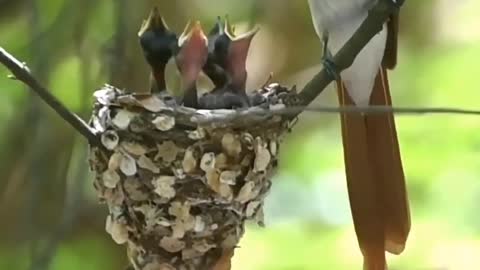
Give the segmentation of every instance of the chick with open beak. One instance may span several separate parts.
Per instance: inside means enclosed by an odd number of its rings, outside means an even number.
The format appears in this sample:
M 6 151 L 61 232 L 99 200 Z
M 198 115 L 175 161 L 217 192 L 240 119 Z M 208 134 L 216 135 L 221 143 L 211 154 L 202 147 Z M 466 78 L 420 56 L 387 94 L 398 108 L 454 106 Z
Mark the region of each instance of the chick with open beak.
M 227 17 L 224 23 L 219 18 L 213 29 L 209 32 L 209 50 L 208 61 L 204 68 L 205 73 L 212 79 L 217 89 L 228 87 L 230 91 L 240 94 L 245 95 L 245 85 L 247 77 L 246 66 L 246 61 L 251 42 L 253 38 L 259 30 L 258 27 L 252 30 L 239 36 L 235 36 L 233 29 L 230 25 Z
M 257 34 L 260 28 L 256 27 L 250 31 L 243 34 L 237 36 L 232 32 L 233 28 L 229 25 L 228 18 L 225 21 L 225 28 L 224 32 L 228 35 L 231 41 L 228 47 L 227 56 L 225 60 L 225 68 L 227 72 L 231 78 L 230 84 L 232 89 L 239 94 L 246 95 L 246 83 L 247 77 L 246 64 L 247 58 L 251 43 L 256 34 Z
M 208 39 L 208 56 L 207 61 L 203 69 L 204 73 L 211 79 L 215 86 L 211 92 L 200 98 L 200 107 L 209 109 L 232 108 L 248 107 L 250 103 L 246 93 L 246 82 L 247 76 L 246 65 L 246 61 L 251 42 L 253 38 L 258 31 L 258 27 L 240 36 L 234 36 L 233 29 L 226 18 L 224 22 L 219 18 L 209 34 Z
M 141 46 L 145 57 L 152 70 L 151 77 L 151 93 L 158 93 L 166 90 L 165 75 L 165 68 L 168 62 L 175 53 L 177 45 L 177 37 L 175 33 L 169 30 L 169 29 L 162 17 L 157 7 L 155 7 L 151 12 L 147 20 L 144 21 L 138 34 Z
M 207 60 L 208 52 L 208 40 L 203 31 L 200 22 L 197 21 L 193 26 L 189 32 L 190 24 L 188 24 L 178 41 L 179 51 L 175 58 L 177 67 L 178 67 L 181 77 L 183 91 L 184 89 L 183 105 L 187 107 L 198 108 L 198 97 L 196 83 L 200 73 Z

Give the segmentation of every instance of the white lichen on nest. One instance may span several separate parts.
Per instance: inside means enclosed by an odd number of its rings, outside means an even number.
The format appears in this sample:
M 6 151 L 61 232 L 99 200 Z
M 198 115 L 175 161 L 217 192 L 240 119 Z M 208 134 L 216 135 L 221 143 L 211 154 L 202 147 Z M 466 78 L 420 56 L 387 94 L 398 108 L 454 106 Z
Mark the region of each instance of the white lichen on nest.
M 163 265 L 169 269 L 198 269 L 213 262 L 205 262 L 206 255 L 234 249 L 238 243 L 244 231 L 244 222 L 251 219 L 263 225 L 263 203 L 271 185 L 271 177 L 276 167 L 280 138 L 290 129 L 291 119 L 277 115 L 251 114 L 247 112 L 264 110 L 270 106 L 283 106 L 281 98 L 270 99 L 287 90 L 277 85 L 272 85 L 261 90 L 269 102 L 260 107 L 249 108 L 242 111 L 228 110 L 194 110 L 189 108 L 169 106 L 168 101 L 159 96 L 135 96 L 110 86 L 106 86 L 94 94 L 96 100 L 91 125 L 99 134 L 104 148 L 91 146 L 90 163 L 96 174 L 95 185 L 99 199 L 107 203 L 109 211 L 106 229 L 116 243 L 127 244 L 129 257 L 136 269 L 145 269 L 147 264 Z

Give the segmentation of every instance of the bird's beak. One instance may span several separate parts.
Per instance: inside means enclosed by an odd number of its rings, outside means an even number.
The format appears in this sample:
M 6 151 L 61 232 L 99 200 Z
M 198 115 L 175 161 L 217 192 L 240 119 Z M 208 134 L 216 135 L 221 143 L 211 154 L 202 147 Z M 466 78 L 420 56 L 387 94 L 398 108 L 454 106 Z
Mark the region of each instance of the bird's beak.
M 169 29 L 158 8 L 159 7 L 154 7 L 151 11 L 149 17 L 143 22 L 138 34 L 139 37 L 143 35 L 146 31 L 151 30 L 155 31 L 164 32 L 168 31 Z
M 190 23 L 187 26 L 184 32 L 179 39 L 179 44 L 180 50 L 177 56 L 177 63 L 185 82 L 191 83 L 195 82 L 205 63 L 207 59 L 208 51 L 208 40 L 201 26 L 200 22 L 197 21 L 193 26 L 189 32 L 188 30 Z
M 200 48 L 204 47 L 208 44 L 208 40 L 203 30 L 199 21 L 196 21 L 192 28 L 191 26 L 191 22 L 189 21 L 186 26 L 178 41 L 179 48 L 180 47 L 195 47 Z
M 231 24 L 229 20 L 229 16 L 227 14 L 225 17 L 224 31 L 231 40 L 235 39 L 235 26 Z
M 243 34 L 237 36 L 233 36 L 232 41 L 245 42 L 249 45 L 248 46 L 250 45 L 251 41 L 258 32 L 261 29 L 257 26 L 250 31 Z M 233 26 L 229 28 L 233 30 L 229 30 L 229 31 L 233 31 L 235 30 Z M 227 33 L 229 33 L 228 31 Z
M 254 29 L 248 32 L 233 38 L 230 47 L 228 51 L 227 64 L 227 68 L 232 77 L 232 82 L 234 85 L 242 90 L 244 90 L 246 78 L 246 62 L 250 46 L 254 37 L 258 32 L 260 28 L 256 27 Z
M 224 25 L 223 25 L 221 17 L 219 17 L 221 16 L 217 17 L 217 21 L 214 26 L 209 33 L 209 36 L 222 35 L 224 32 Z

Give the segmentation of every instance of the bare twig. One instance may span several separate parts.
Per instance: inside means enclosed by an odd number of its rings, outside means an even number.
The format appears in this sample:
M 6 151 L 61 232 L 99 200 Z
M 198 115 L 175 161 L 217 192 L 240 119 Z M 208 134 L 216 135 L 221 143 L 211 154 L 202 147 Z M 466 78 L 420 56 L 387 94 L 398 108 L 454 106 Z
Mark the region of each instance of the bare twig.
M 380 32 L 384 24 L 392 14 L 397 13 L 405 1 L 403 0 L 397 0 L 395 5 L 393 0 L 381 0 L 370 10 L 367 17 L 359 28 L 334 57 L 333 61 L 339 73 L 350 66 L 358 54 L 375 35 Z M 301 105 L 308 105 L 333 81 L 332 77 L 328 75 L 327 71 L 323 68 L 304 88 L 299 94 Z M 299 110 L 296 114 L 299 114 L 303 111 Z
M 18 79 L 27 85 L 40 96 L 40 98 L 44 101 L 62 117 L 67 122 L 89 141 L 90 144 L 100 145 L 98 137 L 95 134 L 94 130 L 89 127 L 80 117 L 69 110 L 55 97 L 36 80 L 31 74 L 26 64 L 22 63 L 7 52 L 7 51 L 0 47 L 0 62 L 10 70 L 13 74 L 15 79 Z

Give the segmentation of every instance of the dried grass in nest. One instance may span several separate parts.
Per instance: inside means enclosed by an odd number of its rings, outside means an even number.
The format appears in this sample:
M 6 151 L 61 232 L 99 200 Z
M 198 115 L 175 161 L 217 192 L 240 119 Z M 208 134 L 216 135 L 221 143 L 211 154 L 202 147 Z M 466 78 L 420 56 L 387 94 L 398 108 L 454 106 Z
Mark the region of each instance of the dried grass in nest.
M 261 106 L 247 109 L 240 113 L 233 110 L 195 110 L 183 107 L 175 107 L 166 96 L 159 95 L 137 96 L 125 93 L 108 85 L 94 94 L 96 100 L 91 124 L 101 135 L 103 148 L 91 146 L 90 163 L 96 174 L 94 185 L 100 200 L 108 205 L 109 213 L 106 222 L 106 230 L 117 244 L 126 244 L 129 258 L 135 269 L 193 270 L 202 269 L 229 269 L 230 257 L 243 234 L 245 221 L 252 220 L 263 225 L 263 202 L 271 186 L 271 178 L 276 166 L 281 137 L 290 129 L 291 120 L 281 116 L 254 114 L 248 112 L 282 105 L 282 95 L 289 92 L 275 83 L 258 91 L 266 100 Z

